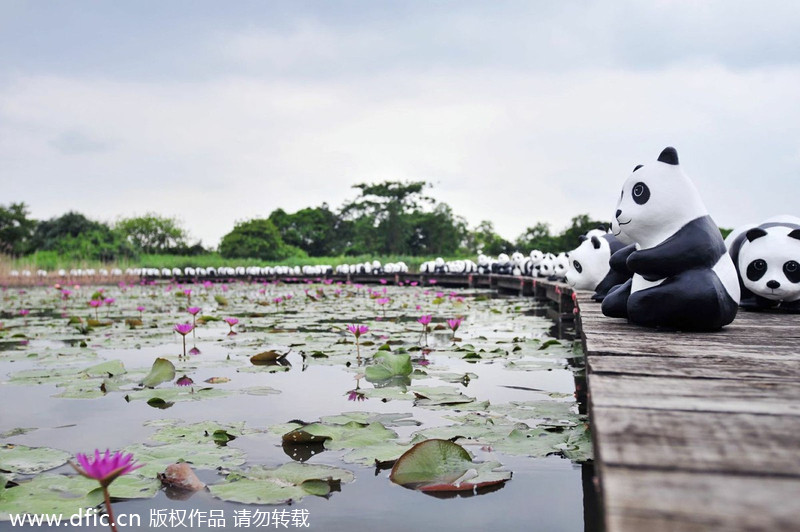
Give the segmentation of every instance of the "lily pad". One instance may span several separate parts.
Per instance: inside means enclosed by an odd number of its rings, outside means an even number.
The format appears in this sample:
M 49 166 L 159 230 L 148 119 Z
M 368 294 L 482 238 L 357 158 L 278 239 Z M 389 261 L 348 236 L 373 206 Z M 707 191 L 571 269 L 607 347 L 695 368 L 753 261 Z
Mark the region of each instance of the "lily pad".
M 401 353 L 397 354 L 386 351 L 380 351 L 372 357 L 373 365 L 365 367 L 365 373 L 367 381 L 384 381 L 396 376 L 406 376 L 411 374 L 413 370 L 410 359 L 410 355 Z
M 250 504 L 281 504 L 296 502 L 308 495 L 328 496 L 332 491 L 339 491 L 341 483 L 348 483 L 354 481 L 354 475 L 348 470 L 325 465 L 290 462 L 274 469 L 255 467 L 239 472 L 233 472 L 227 476 L 224 483 L 209 486 L 209 490 L 215 497 L 228 501 Z
M 176 374 L 174 364 L 170 361 L 164 358 L 157 358 L 154 362 L 150 372 L 142 381 L 141 384 L 146 387 L 152 388 L 162 383 L 170 381 L 174 379 Z
M 393 482 L 408 488 L 423 491 L 471 491 L 479 488 L 502 483 L 510 479 L 513 474 L 509 471 L 500 470 L 501 464 L 497 462 L 474 463 L 468 451 L 459 445 L 446 440 L 430 439 L 417 444 L 402 455 L 393 466 L 390 477 Z
M 61 450 L 44 447 L 30 447 L 23 445 L 8 444 L 0 446 L 0 470 L 21 474 L 34 474 L 58 467 L 64 464 L 73 456 Z

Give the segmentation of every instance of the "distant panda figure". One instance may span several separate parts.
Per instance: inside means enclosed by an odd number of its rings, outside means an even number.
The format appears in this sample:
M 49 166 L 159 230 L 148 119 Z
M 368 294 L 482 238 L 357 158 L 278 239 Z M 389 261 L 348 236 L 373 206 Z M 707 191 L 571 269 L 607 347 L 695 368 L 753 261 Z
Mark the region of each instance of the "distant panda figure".
M 483 254 L 479 254 L 477 261 L 477 272 L 480 274 L 488 274 L 492 272 L 491 267 L 492 269 L 492 262 L 490 258 Z
M 555 271 L 555 256 L 549 253 L 543 255 L 543 257 L 536 266 L 537 277 L 548 278 L 554 275 Z
M 554 270 L 553 275 L 551 280 L 562 280 L 564 279 L 569 266 L 569 259 L 567 253 L 561 252 L 555 257 L 554 264 Z
M 508 255 L 504 253 L 500 253 L 498 257 L 496 262 L 492 264 L 492 273 L 504 275 L 509 275 L 512 271 L 512 264 L 510 259 Z
M 740 288 L 742 292 L 741 307 L 753 309 L 775 309 L 800 312 L 800 218 L 786 215 L 770 219 L 757 226 L 749 226 L 737 229 L 731 233 L 725 241 L 729 253 L 739 274 Z
M 440 274 L 449 273 L 449 267 L 445 262 L 442 257 L 437 257 L 434 262 L 433 274 Z
M 624 244 L 611 234 L 596 230 L 592 230 L 581 237 L 581 244 L 569 253 L 569 267 L 565 276 L 566 283 L 577 290 L 595 290 L 610 272 L 609 260 L 613 254 L 623 248 Z M 618 283 L 624 282 L 627 278 Z
M 741 293 L 733 263 L 727 252 L 718 228 L 709 215 L 694 185 L 681 169 L 676 150 L 670 147 L 664 149 L 654 164 L 636 167 L 623 186 L 615 215 L 619 231 L 636 244 L 636 249 L 627 257 L 626 264 L 633 273 L 632 279 L 612 290 L 603 300 L 602 311 L 607 316 L 625 318 L 640 325 L 688 330 L 716 330 L 734 321 Z
M 524 270 L 525 264 L 525 257 L 518 251 L 513 253 L 511 257 L 512 269 L 512 275 L 518 276 L 522 275 Z

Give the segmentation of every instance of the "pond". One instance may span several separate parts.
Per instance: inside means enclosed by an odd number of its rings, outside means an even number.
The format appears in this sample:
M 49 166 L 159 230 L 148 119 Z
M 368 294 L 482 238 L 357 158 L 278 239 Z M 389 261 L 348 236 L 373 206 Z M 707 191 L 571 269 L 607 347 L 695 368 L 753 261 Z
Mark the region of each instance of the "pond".
M 42 287 L 4 290 L 0 334 L 0 402 L 0 468 L 6 487 L 0 494 L 0 530 L 43 530 L 46 526 L 12 526 L 8 519 L 18 512 L 62 514 L 68 519 L 79 508 L 99 505 L 97 483 L 77 476 L 67 461 L 97 448 L 128 451 L 145 466 L 115 481 L 110 488 L 116 516 L 135 524 L 131 529 L 206 528 L 214 524 L 232 528 L 306 528 L 314 530 L 487 530 L 595 530 L 597 517 L 592 485 L 591 445 L 587 422 L 575 400 L 576 381 L 581 375 L 581 355 L 571 342 L 550 337 L 552 325 L 529 298 L 501 298 L 488 291 L 443 289 L 432 286 L 347 285 L 328 282 L 310 283 L 143 284 L 114 286 Z M 512 473 L 509 480 L 471 491 L 422 492 L 391 482 L 390 465 L 414 444 L 429 439 L 452 440 L 467 449 L 479 469 Z M 156 478 L 169 464 L 186 460 L 209 489 L 191 492 L 163 486 Z M 73 523 L 72 529 L 107 530 L 91 519 Z M 174 331 L 176 323 L 197 323 L 184 339 Z M 369 328 L 357 340 L 347 327 L 354 324 Z M 424 314 L 433 316 L 426 333 L 418 319 Z M 454 332 L 446 320 L 463 319 Z M 186 308 L 201 308 L 193 318 Z M 90 299 L 104 303 L 92 308 Z

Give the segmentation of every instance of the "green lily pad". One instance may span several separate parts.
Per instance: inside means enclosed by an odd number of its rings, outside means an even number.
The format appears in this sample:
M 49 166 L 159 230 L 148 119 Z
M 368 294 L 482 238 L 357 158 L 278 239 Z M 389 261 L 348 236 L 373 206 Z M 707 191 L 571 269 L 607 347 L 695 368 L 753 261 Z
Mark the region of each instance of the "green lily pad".
M 349 471 L 331 466 L 291 462 L 274 469 L 268 469 L 261 467 L 254 467 L 244 471 L 233 472 L 226 477 L 226 482 L 209 486 L 209 490 L 215 497 L 228 501 L 249 504 L 281 504 L 296 502 L 308 495 L 328 496 L 332 491 L 339 491 L 340 484 L 354 481 L 354 475 Z
M 73 455 L 60 450 L 44 447 L 30 447 L 23 445 L 7 444 L 0 446 L 0 470 L 21 474 L 34 474 L 58 467 L 66 463 Z
M 157 358 L 154 362 L 150 372 L 142 381 L 141 384 L 146 387 L 152 388 L 162 383 L 170 381 L 174 379 L 176 374 L 174 364 L 170 361 L 164 358 Z
M 408 488 L 423 491 L 471 491 L 479 488 L 502 483 L 510 479 L 512 472 L 499 470 L 502 465 L 498 462 L 474 463 L 468 451 L 459 445 L 446 440 L 430 439 L 417 444 L 402 455 L 393 466 L 390 476 L 391 481 Z
M 413 370 L 410 359 L 410 355 L 406 354 L 396 354 L 386 351 L 382 351 L 375 354 L 372 359 L 374 365 L 366 366 L 365 371 L 366 379 L 371 382 L 378 381 L 384 381 L 396 376 L 406 376 L 411 374 Z

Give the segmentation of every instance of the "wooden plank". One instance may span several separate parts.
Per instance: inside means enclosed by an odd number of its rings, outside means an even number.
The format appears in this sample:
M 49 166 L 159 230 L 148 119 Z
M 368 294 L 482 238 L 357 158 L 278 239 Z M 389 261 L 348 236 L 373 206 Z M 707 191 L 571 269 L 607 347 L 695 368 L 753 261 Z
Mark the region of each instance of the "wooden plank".
M 670 470 L 784 476 L 800 478 L 800 416 L 776 416 L 734 412 L 697 412 L 611 407 L 603 407 L 595 405 L 592 412 L 592 431 L 602 450 L 603 464 Z
M 789 478 L 771 478 L 755 476 L 643 470 L 621 467 L 605 467 L 602 472 L 607 530 L 624 532 L 745 531 L 800 531 L 800 506 L 797 502 L 800 491 L 800 480 Z
M 800 415 L 800 386 L 795 382 L 784 381 L 752 380 L 744 384 L 741 380 L 725 379 L 709 379 L 645 376 L 628 376 L 597 374 L 589 373 L 588 378 L 589 392 L 591 407 L 599 406 L 691 411 L 756 413 L 782 415 Z
M 796 353 L 790 356 L 767 358 L 757 358 L 746 352 L 738 353 L 722 351 L 711 354 L 706 353 L 701 356 L 651 356 L 615 355 L 605 356 L 601 353 L 594 354 L 587 359 L 588 370 L 595 374 L 599 373 L 632 375 L 714 379 L 748 379 L 787 380 L 795 383 L 800 382 L 800 354 Z

